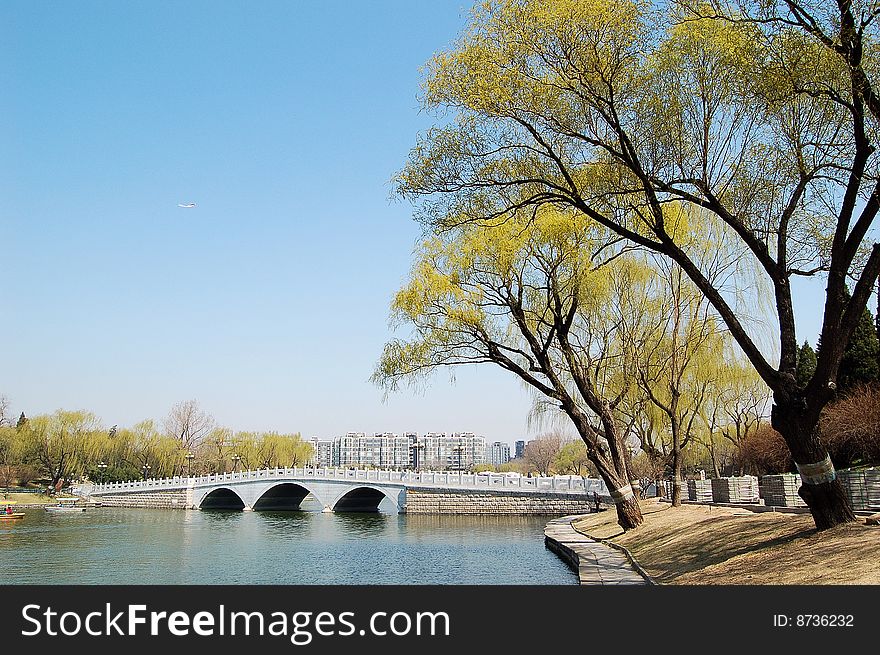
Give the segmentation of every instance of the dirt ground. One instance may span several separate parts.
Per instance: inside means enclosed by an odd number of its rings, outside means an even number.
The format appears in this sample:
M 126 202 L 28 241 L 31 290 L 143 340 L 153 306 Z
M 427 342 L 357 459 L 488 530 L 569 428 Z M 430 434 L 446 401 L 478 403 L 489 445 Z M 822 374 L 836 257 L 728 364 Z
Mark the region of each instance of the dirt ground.
M 758 513 L 738 509 L 691 505 L 674 508 L 655 499 L 641 501 L 645 522 L 637 529 L 624 534 L 616 522 L 616 512 L 612 509 L 588 516 L 574 523 L 575 528 L 591 537 L 608 539 L 627 548 L 643 568 L 660 584 L 686 585 L 741 584 L 880 584 L 880 526 L 866 526 L 862 517 L 858 523 L 817 532 L 810 514 Z

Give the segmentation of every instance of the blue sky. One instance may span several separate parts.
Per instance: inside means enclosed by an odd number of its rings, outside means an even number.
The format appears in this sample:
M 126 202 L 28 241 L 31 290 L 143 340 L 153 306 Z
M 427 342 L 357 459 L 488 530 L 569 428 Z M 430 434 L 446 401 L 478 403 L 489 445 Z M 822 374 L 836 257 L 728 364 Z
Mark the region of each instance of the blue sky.
M 515 380 L 491 367 L 459 371 L 454 386 L 440 373 L 425 394 L 400 393 L 387 399 L 367 381 L 389 333 L 387 320 L 390 298 L 404 280 L 419 232 L 408 205 L 391 199 L 390 180 L 431 118 L 419 112 L 420 67 L 437 51 L 448 46 L 466 23 L 470 3 L 465 0 L 346 2 L 83 2 L 4 2 L 0 7 L 0 219 L 3 241 L 0 394 L 8 397 L 14 410 L 34 415 L 59 408 L 92 410 L 109 425 L 163 417 L 175 402 L 194 398 L 221 423 L 235 429 L 295 431 L 327 437 L 350 431 L 477 431 L 492 440 L 513 441 L 535 432 L 526 425 L 530 398 Z M 819 322 L 808 320 L 801 331 L 813 340 Z
M 392 199 L 389 181 L 430 119 L 419 111 L 420 66 L 455 37 L 467 18 L 467 2 L 390 2 L 152 2 L 4 3 L 0 10 L 0 116 L 0 191 L 5 252 L 1 261 L 5 311 L 0 327 L 4 353 L 0 389 L 15 410 L 35 414 L 62 408 L 94 410 L 107 424 L 129 425 L 143 418 L 162 418 L 176 401 L 194 398 L 220 422 L 235 429 L 275 429 L 328 436 L 351 430 L 472 430 L 509 442 L 525 435 L 529 399 L 516 382 L 493 370 L 461 371 L 454 386 L 441 374 L 426 394 L 398 393 L 386 401 L 368 379 L 387 337 L 388 303 L 408 272 L 412 249 L 419 235 L 408 205 Z M 177 208 L 182 202 L 196 202 L 196 209 Z

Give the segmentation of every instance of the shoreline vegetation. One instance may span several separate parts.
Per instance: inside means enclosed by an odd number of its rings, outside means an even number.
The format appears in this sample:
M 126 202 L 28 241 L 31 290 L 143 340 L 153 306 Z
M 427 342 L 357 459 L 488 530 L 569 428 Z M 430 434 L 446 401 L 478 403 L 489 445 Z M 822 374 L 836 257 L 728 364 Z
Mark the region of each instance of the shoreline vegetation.
M 858 523 L 848 523 L 818 532 L 810 515 L 773 512 L 756 513 L 745 509 L 699 505 L 672 506 L 657 499 L 647 499 L 640 502 L 645 521 L 639 528 L 624 533 L 617 523 L 615 511 L 604 511 L 573 521 L 573 528 L 586 536 L 625 547 L 658 585 L 763 585 L 880 584 L 880 527 L 866 525 L 863 519 Z

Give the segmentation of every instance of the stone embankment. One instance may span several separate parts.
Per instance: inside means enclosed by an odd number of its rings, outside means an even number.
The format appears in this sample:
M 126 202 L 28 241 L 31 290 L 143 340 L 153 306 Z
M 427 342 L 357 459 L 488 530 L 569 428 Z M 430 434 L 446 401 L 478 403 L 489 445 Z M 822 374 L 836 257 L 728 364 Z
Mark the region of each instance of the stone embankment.
M 545 528 L 545 545 L 577 572 L 580 584 L 585 585 L 646 585 L 654 583 L 629 555 L 588 537 L 576 531 L 570 523 L 580 516 L 567 516 L 550 521 Z
M 586 496 L 573 496 L 569 494 L 541 493 L 521 494 L 497 491 L 464 492 L 454 489 L 408 489 L 406 496 L 406 512 L 412 514 L 445 514 L 542 515 L 588 513 L 594 510 L 594 503 Z
M 92 496 L 91 501 L 100 502 L 103 506 L 122 507 L 170 509 L 185 509 L 192 504 L 192 491 L 185 489 L 170 489 L 151 491 L 122 493 L 118 494 L 108 494 L 101 496 Z

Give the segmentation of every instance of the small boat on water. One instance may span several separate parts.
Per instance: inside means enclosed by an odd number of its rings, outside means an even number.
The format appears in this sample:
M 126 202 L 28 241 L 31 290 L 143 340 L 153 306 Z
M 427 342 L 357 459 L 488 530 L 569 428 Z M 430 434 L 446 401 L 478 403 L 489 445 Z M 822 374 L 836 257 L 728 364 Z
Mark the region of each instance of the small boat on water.
M 21 519 L 25 516 L 25 512 L 15 512 L 13 507 L 16 503 L 16 501 L 4 501 L 4 507 L 0 520 L 5 521 L 9 521 Z
M 45 506 L 44 509 L 49 512 L 58 513 L 83 512 L 86 511 L 86 507 L 76 504 L 80 499 L 76 497 L 61 497 L 56 499 L 58 504 Z

